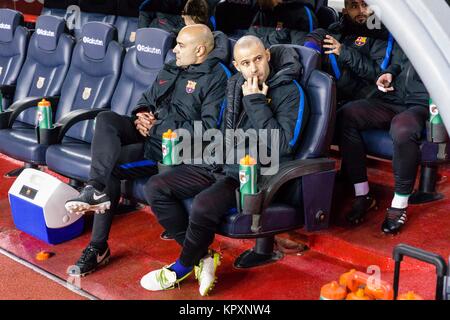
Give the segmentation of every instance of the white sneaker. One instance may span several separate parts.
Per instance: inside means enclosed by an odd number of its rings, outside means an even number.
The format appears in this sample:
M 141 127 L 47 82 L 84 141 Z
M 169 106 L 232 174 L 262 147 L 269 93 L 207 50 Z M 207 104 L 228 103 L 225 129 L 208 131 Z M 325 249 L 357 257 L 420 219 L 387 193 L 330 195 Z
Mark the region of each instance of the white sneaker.
M 221 262 L 221 257 L 219 253 L 212 251 L 212 252 L 200 260 L 199 266 L 194 268 L 195 270 L 195 276 L 199 283 L 199 291 L 202 296 L 207 296 L 214 286 L 217 281 L 217 277 L 215 276 L 217 268 Z
M 157 291 L 173 289 L 180 282 L 189 276 L 192 272 L 190 272 L 180 279 L 177 279 L 177 276 L 175 272 L 169 269 L 173 264 L 171 264 L 160 269 L 152 271 L 141 278 L 140 284 L 144 289 L 152 291 Z

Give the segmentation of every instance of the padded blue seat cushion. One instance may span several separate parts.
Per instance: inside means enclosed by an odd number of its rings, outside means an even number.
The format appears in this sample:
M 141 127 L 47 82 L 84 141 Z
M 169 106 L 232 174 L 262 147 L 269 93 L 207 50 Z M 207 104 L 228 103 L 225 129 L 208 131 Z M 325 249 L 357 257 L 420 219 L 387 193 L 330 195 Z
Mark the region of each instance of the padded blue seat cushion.
M 261 232 L 268 231 L 281 231 L 292 228 L 294 226 L 302 226 L 304 222 L 304 216 L 300 210 L 288 205 L 277 203 L 273 203 L 264 213 L 261 220 L 262 224 Z M 252 216 L 240 214 L 231 210 L 224 218 L 224 220 L 220 227 L 219 232 L 228 236 L 250 236 L 254 233 L 250 229 L 252 222 Z M 144 189 L 145 185 L 149 178 L 141 178 L 143 179 L 134 180 L 132 187 L 134 199 L 146 203 Z M 184 205 L 189 215 L 190 213 L 193 199 L 188 199 L 184 201 Z
M 369 130 L 362 132 L 363 139 L 365 143 L 367 153 L 374 156 L 379 157 L 386 159 L 392 159 L 393 153 L 393 142 L 389 133 L 389 131 L 385 130 Z
M 69 138 L 66 137 L 62 144 L 53 145 L 48 148 L 46 158 L 46 163 L 52 170 L 65 176 L 69 176 L 78 180 L 84 181 L 88 181 L 91 162 L 91 144 L 82 141 Z
M 8 129 L 0 130 L 0 147 L 0 152 L 19 160 L 25 159 L 29 162 L 35 164 L 45 164 L 45 154 L 48 146 L 37 144 L 36 133 L 33 127 L 22 126 L 16 126 L 12 129 Z
M 388 130 L 367 130 L 362 133 L 363 139 L 365 143 L 367 154 L 385 159 L 392 159 L 393 155 L 393 143 Z M 435 162 L 446 161 L 445 159 L 438 159 L 439 148 L 439 144 L 428 142 L 427 140 L 423 140 L 421 146 L 421 162 L 424 163 L 428 162 L 431 163 Z M 445 154 L 450 154 L 450 142 L 445 145 Z M 425 133 L 422 135 L 425 136 Z

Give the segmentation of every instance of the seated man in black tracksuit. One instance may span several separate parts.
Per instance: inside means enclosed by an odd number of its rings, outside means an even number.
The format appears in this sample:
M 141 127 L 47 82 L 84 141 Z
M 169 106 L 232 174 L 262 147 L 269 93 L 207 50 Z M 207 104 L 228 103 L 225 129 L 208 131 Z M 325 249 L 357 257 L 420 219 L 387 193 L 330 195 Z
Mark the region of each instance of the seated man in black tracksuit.
M 220 259 L 219 254 L 208 250 L 214 239 L 215 233 L 222 218 L 231 209 L 236 207 L 235 191 L 239 186 L 239 162 L 235 158 L 233 162 L 228 160 L 222 169 L 215 165 L 183 165 L 176 167 L 165 173 L 151 177 L 145 188 L 146 199 L 163 227 L 171 234 L 182 248 L 181 256 L 175 263 L 145 275 L 141 280 L 141 284 L 145 289 L 154 291 L 172 288 L 191 273 L 197 264 L 196 275 L 199 280 L 201 296 L 208 294 L 214 282 L 216 269 Z M 297 81 L 302 71 L 297 52 L 293 48 L 277 47 L 267 50 L 259 38 L 252 36 L 245 36 L 236 43 L 234 51 L 234 66 L 241 72 L 230 78 L 227 89 L 227 107 L 224 117 L 223 133 L 240 129 L 247 131 L 254 128 L 257 132 L 261 129 L 276 130 L 279 134 L 279 162 L 292 160 L 306 122 L 309 117 L 309 107 L 307 101 L 301 104 L 303 91 Z M 225 150 L 231 152 L 225 155 L 226 159 L 231 155 L 233 159 L 237 149 L 242 147 L 248 150 L 249 140 L 243 139 L 230 145 L 231 139 L 227 139 Z M 192 211 L 189 217 L 181 201 L 194 197 Z M 272 153 L 274 144 L 269 141 L 267 145 Z M 258 144 L 264 142 L 258 137 Z
M 318 25 L 316 17 L 314 13 L 314 1 L 310 0 L 258 0 L 257 2 L 260 8 L 255 17 L 247 34 L 254 35 L 260 38 L 267 47 L 276 44 L 303 44 L 306 35 L 316 29 Z
M 361 131 L 372 129 L 390 130 L 394 148 L 393 157 L 393 166 L 395 185 L 395 194 L 382 225 L 382 232 L 387 233 L 397 233 L 405 223 L 407 218 L 406 210 L 408 205 L 408 200 L 413 190 L 420 158 L 420 142 L 429 114 L 429 95 L 424 85 L 411 63 L 401 49 L 396 45 L 394 51 L 393 60 L 391 65 L 378 80 L 377 84 L 381 90 L 376 98 L 350 102 L 338 111 L 338 120 L 337 120 L 339 140 L 342 156 L 342 168 L 354 185 L 356 198 L 352 210 L 346 217 L 351 223 L 358 224 L 362 222 L 367 212 L 375 207 L 376 202 L 370 192 L 367 175 L 365 147 L 361 135 Z
M 337 78 L 337 98 L 340 105 L 348 101 L 368 98 L 377 91 L 373 84 L 382 70 L 387 68 L 390 62 L 390 56 L 388 48 L 388 39 L 393 42 L 386 28 L 376 29 L 370 29 L 368 21 L 374 14 L 364 0 L 346 0 L 342 20 L 332 25 L 327 29 L 318 29 L 307 35 L 304 45 L 325 54 L 322 61 L 323 69 Z
M 186 25 L 199 24 L 204 24 L 210 26 L 209 16 L 210 14 L 208 1 L 204 0 L 166 0 L 162 1 L 156 0 L 152 0 L 143 2 L 140 7 L 139 28 L 149 27 L 162 29 L 169 32 L 176 34 Z
M 181 16 L 181 12 L 186 4 L 187 0 L 145 0 L 140 7 L 138 28 L 144 28 L 151 27 L 163 29 L 163 30 L 177 34 L 185 25 Z
M 90 179 L 78 197 L 66 202 L 66 210 L 80 213 L 95 211 L 93 230 L 90 243 L 70 273 L 76 275 L 91 273 L 98 265 L 107 264 L 110 254 L 107 241 L 113 218 L 120 196 L 120 181 L 157 174 L 156 162 L 162 159 L 161 142 L 163 133 L 170 129 L 184 128 L 192 133 L 194 121 L 202 121 L 205 129 L 217 127 L 221 106 L 224 100 L 227 81 L 227 74 L 221 63 L 228 61 L 229 44 L 228 39 L 221 31 L 214 34 L 203 24 L 184 27 L 177 38 L 177 45 L 173 50 L 177 59 L 166 64 L 157 77 L 153 85 L 143 95 L 137 104 L 132 117 L 124 116 L 111 112 L 102 112 L 96 119 L 95 132 L 92 144 L 92 156 Z M 142 142 L 143 148 L 130 152 L 129 146 Z M 125 164 L 121 162 L 123 158 L 127 159 Z

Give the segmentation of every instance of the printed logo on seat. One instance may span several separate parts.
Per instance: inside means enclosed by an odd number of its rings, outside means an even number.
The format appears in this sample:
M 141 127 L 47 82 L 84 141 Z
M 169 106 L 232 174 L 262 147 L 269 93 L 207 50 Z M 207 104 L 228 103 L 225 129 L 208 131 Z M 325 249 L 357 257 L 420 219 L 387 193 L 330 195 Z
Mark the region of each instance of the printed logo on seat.
M 153 54 L 162 55 L 162 53 L 161 49 L 160 49 L 153 47 L 142 45 L 140 44 L 136 46 L 137 50 L 137 51 L 142 52 Z
M 82 95 L 83 100 L 87 100 L 89 99 L 91 94 L 92 88 L 85 87 Z
M 36 32 L 38 35 L 50 37 L 55 37 L 55 33 L 51 31 L 42 29 L 41 30 L 40 28 L 36 30 Z
M 42 89 L 45 83 L 45 80 L 47 80 L 43 77 L 39 77 L 37 81 L 36 86 L 38 89 Z
M 136 32 L 131 32 L 130 34 L 129 41 L 131 42 L 135 42 L 136 36 Z
M 86 36 L 84 37 L 83 38 L 83 43 L 99 46 L 103 46 L 104 45 L 102 40 L 91 38 Z
M 3 23 L 0 23 L 0 29 L 11 30 L 11 25 Z

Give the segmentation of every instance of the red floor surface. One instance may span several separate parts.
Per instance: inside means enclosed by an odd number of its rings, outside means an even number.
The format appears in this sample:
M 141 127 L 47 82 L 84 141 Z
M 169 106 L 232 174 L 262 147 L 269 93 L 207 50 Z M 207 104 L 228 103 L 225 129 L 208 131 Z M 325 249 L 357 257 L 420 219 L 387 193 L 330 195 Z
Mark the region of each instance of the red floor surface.
M 449 242 L 450 222 L 447 211 L 450 206 L 449 198 L 430 205 L 411 207 L 407 227 L 399 236 L 389 237 L 382 235 L 379 228 L 392 193 L 392 180 L 388 165 L 373 162 L 369 173 L 375 195 L 380 199 L 380 208 L 370 216 L 365 224 L 357 228 L 349 228 L 342 225 L 341 216 L 349 202 L 334 206 L 335 226 L 326 231 L 308 234 L 301 230 L 280 236 L 298 242 L 306 242 L 312 249 L 301 254 L 295 253 L 287 254 L 277 263 L 249 270 L 233 269 L 232 262 L 241 252 L 252 247 L 253 241 L 217 237 L 213 247 L 223 254 L 223 262 L 218 271 L 219 280 L 210 297 L 203 298 L 198 293 L 198 285 L 193 277 L 183 282 L 180 289 L 160 292 L 148 292 L 140 287 L 139 280 L 146 273 L 174 261 L 179 253 L 179 246 L 174 241 L 163 241 L 159 237 L 162 230 L 148 208 L 129 214 L 115 217 L 109 243 L 113 256 L 109 265 L 82 279 L 79 284 L 82 289 L 101 299 L 313 299 L 317 299 L 322 285 L 338 278 L 340 274 L 354 268 L 364 271 L 370 265 L 379 265 L 384 280 L 392 281 L 392 248 L 399 243 L 407 243 L 448 257 L 450 250 Z M 61 278 L 66 279 L 65 270 L 77 260 L 90 238 L 89 226 L 81 237 L 56 246 L 49 245 L 14 228 L 6 193 L 14 180 L 0 178 L 0 247 L 5 249 Z M 433 269 L 427 265 L 406 259 L 402 269 L 401 292 L 412 290 L 429 299 L 434 297 L 435 278 Z M 0 176 L 18 166 L 18 163 L 0 155 Z M 33 258 L 41 249 L 56 253 L 53 257 L 42 263 Z M 450 172 L 448 168 L 441 172 L 443 176 L 439 189 L 450 196 L 449 185 L 445 178 Z M 337 187 L 337 199 L 342 199 L 346 191 Z M 24 291 L 22 298 L 29 298 Z
M 64 287 L 50 280 L 30 269 L 21 265 L 5 256 L 0 255 L 0 299 L 5 300 L 54 300 L 58 299 L 71 300 L 84 300 L 85 298 L 64 288 Z

